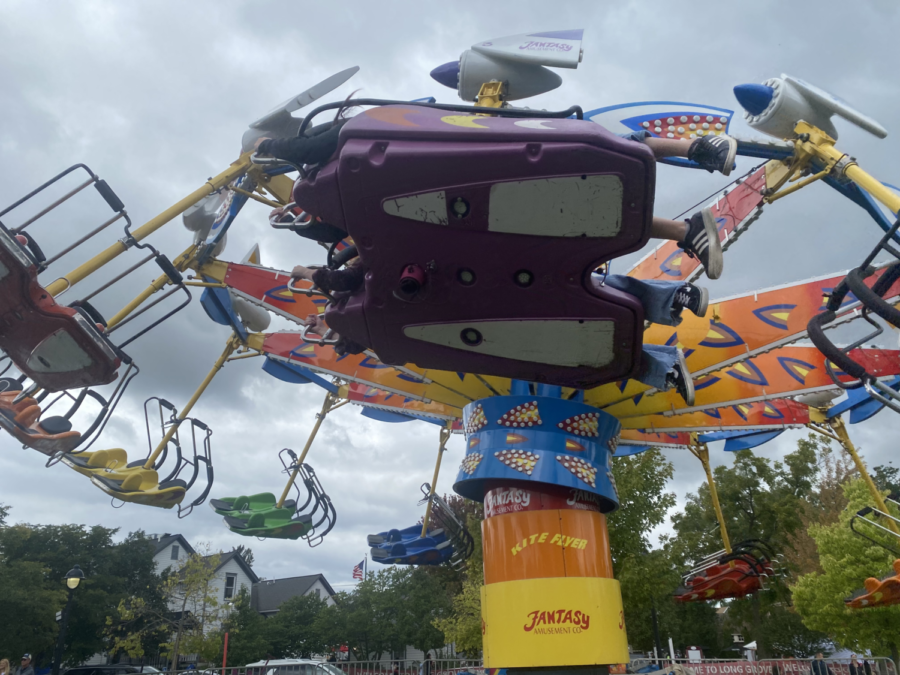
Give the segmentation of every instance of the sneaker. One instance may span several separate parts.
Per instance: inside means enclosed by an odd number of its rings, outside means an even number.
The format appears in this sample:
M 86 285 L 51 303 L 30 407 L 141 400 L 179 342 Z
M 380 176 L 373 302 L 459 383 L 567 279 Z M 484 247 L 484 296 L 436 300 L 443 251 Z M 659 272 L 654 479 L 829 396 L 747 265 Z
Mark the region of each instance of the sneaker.
M 695 400 L 695 392 L 693 383 L 690 372 L 687 367 L 684 355 L 682 351 L 678 348 L 677 353 L 677 358 L 672 370 L 666 375 L 666 381 L 670 388 L 675 388 L 684 400 L 688 407 L 694 406 Z
M 686 308 L 698 317 L 705 317 L 708 306 L 709 294 L 707 289 L 686 283 L 677 290 L 674 296 L 673 303 L 673 311 L 680 315 L 682 309 Z
M 698 163 L 700 167 L 710 172 L 718 171 L 727 176 L 731 173 L 735 160 L 737 149 L 737 140 L 726 135 L 707 135 L 694 140 L 688 151 L 688 159 Z
M 688 231 L 683 242 L 678 244 L 689 256 L 698 258 L 703 266 L 709 279 L 718 279 L 721 275 L 723 267 L 723 254 L 716 221 L 710 209 L 704 208 L 703 210 L 694 214 L 688 221 Z

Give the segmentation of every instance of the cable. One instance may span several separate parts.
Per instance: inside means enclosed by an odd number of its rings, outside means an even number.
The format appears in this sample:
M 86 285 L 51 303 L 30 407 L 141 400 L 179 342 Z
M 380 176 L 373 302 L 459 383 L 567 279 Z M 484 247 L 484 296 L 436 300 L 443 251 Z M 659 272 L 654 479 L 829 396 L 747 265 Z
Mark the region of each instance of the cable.
M 673 218 L 673 220 L 677 220 L 698 206 L 707 202 L 717 195 L 724 191 L 729 189 L 733 185 L 737 184 L 748 177 L 760 168 L 766 164 L 769 160 L 766 160 L 751 169 L 746 173 L 736 178 L 724 187 L 717 190 L 686 209 L 681 213 Z

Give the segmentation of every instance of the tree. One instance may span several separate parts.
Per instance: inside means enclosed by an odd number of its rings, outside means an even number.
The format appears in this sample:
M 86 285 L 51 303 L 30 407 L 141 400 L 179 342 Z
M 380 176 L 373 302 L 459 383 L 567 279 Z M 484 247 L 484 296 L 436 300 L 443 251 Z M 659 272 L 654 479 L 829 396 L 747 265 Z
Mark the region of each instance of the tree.
M 171 658 L 171 670 L 177 670 L 179 653 L 196 653 L 209 658 L 221 651 L 220 634 L 214 630 L 220 624 L 220 607 L 213 582 L 221 555 L 202 555 L 194 553 L 165 572 L 160 584 L 161 605 L 149 602 L 144 598 L 133 596 L 121 601 L 114 616 L 109 617 L 107 634 L 112 640 L 113 651 L 125 651 L 130 657 L 142 657 L 145 652 L 146 638 L 161 635 L 171 636 L 171 640 L 161 643 L 162 652 Z
M 266 622 L 264 634 L 269 642 L 269 652 L 273 658 L 310 658 L 311 654 L 324 652 L 326 646 L 315 626 L 316 617 L 326 606 L 326 602 L 313 595 L 295 596 L 284 602 L 275 616 Z
M 32 653 L 36 663 L 48 664 L 56 643 L 57 629 L 54 613 L 64 605 L 66 593 L 61 583 L 54 589 L 47 582 L 50 569 L 38 563 L 21 561 L 11 562 L 4 561 L 0 568 L 0 654 L 13 654 Z
M 466 515 L 467 528 L 475 544 L 473 554 L 467 562 L 465 575 L 459 591 L 451 599 L 450 611 L 445 617 L 435 619 L 432 624 L 443 633 L 445 643 L 453 643 L 457 651 L 471 657 L 477 657 L 483 648 L 481 602 L 481 588 L 484 582 L 483 575 L 483 557 L 481 523 L 483 519 L 483 508 L 479 505 Z
M 622 593 L 629 642 L 636 648 L 653 650 L 652 607 L 668 603 L 671 592 L 678 584 L 678 574 L 667 552 L 658 550 L 650 552 L 650 532 L 665 521 L 667 512 L 675 505 L 675 495 L 666 490 L 667 484 L 673 475 L 673 465 L 665 459 L 659 449 L 653 448 L 638 455 L 613 458 L 612 467 L 620 502 L 619 509 L 607 516 L 615 579 L 619 581 Z
M 149 600 L 155 591 L 156 578 L 152 558 L 152 547 L 142 532 L 133 533 L 117 544 L 112 540 L 117 530 L 98 526 L 90 527 L 79 525 L 49 526 L 21 524 L 0 528 L 0 572 L 8 579 L 24 578 L 29 581 L 9 581 L 7 593 L 24 599 L 20 592 L 27 588 L 31 598 L 28 613 L 34 617 L 35 626 L 47 626 L 55 636 L 56 630 L 55 614 L 65 602 L 64 576 L 75 564 L 79 564 L 87 576 L 75 593 L 64 648 L 64 663 L 79 663 L 92 655 L 105 649 L 103 631 L 107 616 L 124 596 L 137 595 Z M 46 652 L 29 643 L 19 650 L 33 653 L 38 664 L 49 663 L 53 650 L 52 645 Z M 0 622 L 17 620 L 15 614 L 4 612 Z M 0 631 L 3 635 L 13 635 L 19 628 L 11 627 Z M 35 569 L 43 569 L 39 584 Z
M 776 555 L 789 551 L 805 527 L 804 515 L 817 498 L 815 491 L 820 469 L 820 459 L 828 445 L 814 437 L 799 441 L 797 450 L 784 456 L 783 460 L 774 462 L 746 451 L 735 452 L 733 465 L 715 467 L 714 477 L 726 525 L 732 544 L 752 539 L 764 540 Z M 790 575 L 769 579 L 770 590 L 747 598 L 730 601 L 727 612 L 727 625 L 757 641 L 759 657 L 768 657 L 783 646 L 783 626 L 798 626 L 791 649 L 795 653 L 807 653 L 821 645 L 824 635 L 802 627 L 792 612 L 790 592 L 787 587 Z M 722 542 L 717 519 L 712 507 L 709 486 L 705 482 L 695 494 L 688 494 L 684 511 L 672 517 L 676 536 L 667 540 L 675 561 L 685 563 L 722 550 Z
M 252 566 L 254 562 L 254 557 L 252 549 L 243 545 L 239 545 L 231 550 L 236 551 L 241 558 L 246 562 L 248 566 Z
M 848 503 L 838 522 L 830 525 L 815 525 L 810 528 L 810 534 L 818 545 L 822 572 L 813 572 L 803 575 L 793 587 L 793 601 L 805 624 L 812 629 L 823 631 L 847 648 L 857 651 L 872 650 L 873 654 L 890 655 L 897 663 L 900 628 L 900 606 L 852 610 L 845 608 L 844 599 L 863 586 L 864 580 L 869 577 L 880 577 L 891 572 L 893 557 L 887 550 L 855 535 L 849 528 L 849 520 L 859 509 L 871 504 L 871 497 L 862 479 L 854 479 L 845 484 L 845 493 Z
M 675 495 L 665 489 L 674 472 L 672 463 L 665 459 L 659 449 L 653 448 L 638 455 L 612 458 L 612 470 L 619 496 L 619 508 L 607 517 L 614 569 L 617 575 L 627 559 L 630 565 L 634 558 L 642 556 L 650 549 L 649 535 L 652 530 L 664 522 L 668 511 L 676 505 Z
M 834 453 L 828 441 L 810 434 L 809 438 L 799 440 L 799 446 L 807 443 L 816 448 L 818 459 L 818 474 L 814 490 L 802 503 L 801 526 L 798 530 L 789 536 L 789 546 L 783 551 L 792 583 L 800 575 L 815 571 L 821 571 L 818 549 L 815 542 L 808 532 L 810 525 L 827 525 L 837 522 L 847 503 L 842 485 L 856 472 L 855 466 L 851 459 L 843 454 Z
M 224 625 L 229 632 L 228 659 L 229 663 L 242 665 L 260 660 L 272 653 L 272 646 L 268 634 L 273 621 L 265 619 L 257 612 L 250 607 L 250 594 L 246 588 L 242 587 L 234 602 L 234 607 Z M 221 662 L 222 654 L 218 654 L 216 662 Z
M 883 465 L 875 467 L 870 474 L 872 478 L 879 490 L 895 493 L 900 492 L 900 469 L 893 466 Z
M 408 644 L 424 652 L 441 649 L 447 643 L 441 630 L 435 624 L 448 615 L 452 607 L 451 597 L 436 575 L 429 574 L 427 566 L 413 569 L 405 589 L 405 610 L 406 632 L 408 636 Z

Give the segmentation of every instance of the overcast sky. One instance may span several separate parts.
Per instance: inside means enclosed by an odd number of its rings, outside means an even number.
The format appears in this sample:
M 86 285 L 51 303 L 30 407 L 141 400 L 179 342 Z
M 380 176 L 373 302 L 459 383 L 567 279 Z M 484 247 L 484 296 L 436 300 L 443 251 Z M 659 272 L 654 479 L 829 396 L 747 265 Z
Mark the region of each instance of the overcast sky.
M 3 162 L 0 205 L 8 204 L 72 163 L 84 162 L 114 187 L 138 225 L 224 169 L 239 153 L 240 138 L 247 125 L 284 99 L 351 65 L 362 70 L 327 99 L 340 100 L 359 87 L 363 96 L 410 99 L 428 96 L 455 103 L 455 93 L 430 80 L 429 71 L 479 41 L 519 33 L 584 27 L 584 61 L 576 71 L 561 71 L 565 83 L 555 92 L 528 101 L 528 106 L 560 109 L 579 103 L 585 110 L 630 101 L 675 100 L 735 108 L 732 86 L 789 73 L 831 90 L 881 122 L 892 135 L 881 141 L 838 120 L 841 146 L 881 179 L 896 185 L 900 98 L 896 77 L 900 8 L 893 2 L 785 2 L 719 3 L 713 7 L 665 2 L 625 1 L 361 2 L 118 2 L 94 0 L 72 3 L 5 0 L 0 6 L 0 150 Z M 10 505 L 14 522 L 99 524 L 153 533 L 176 532 L 226 550 L 243 543 L 254 549 L 258 574 L 271 578 L 322 572 L 338 589 L 349 586 L 351 567 L 366 555 L 365 534 L 413 524 L 421 515 L 418 485 L 431 479 L 439 428 L 425 423 L 379 424 L 360 417 L 358 408 L 349 405 L 328 418 L 308 458 L 338 508 L 338 525 L 322 546 L 311 550 L 304 542 L 250 541 L 229 532 L 205 504 L 183 521 L 173 512 L 132 505 L 116 510 L 88 480 L 60 465 L 47 471 L 42 456 L 0 437 L 0 502 Z M 322 389 L 278 383 L 260 371 L 261 359 L 228 364 L 193 413 L 212 427 L 217 497 L 280 490 L 284 484 L 276 454 L 282 447 L 302 448 L 322 399 Z M 714 298 L 855 267 L 879 238 L 879 230 L 860 210 L 821 184 L 773 205 L 728 254 L 724 277 L 709 286 Z M 123 447 L 133 459 L 147 454 L 141 402 L 155 394 L 182 406 L 223 348 L 228 330 L 210 322 L 196 302 L 173 321 L 128 349 L 144 370 L 98 447 Z M 294 235 L 269 229 L 264 207 L 247 206 L 231 231 L 224 259 L 239 261 L 255 242 L 261 245 L 263 264 L 282 268 L 323 261 L 321 249 Z M 673 216 L 726 183 L 721 176 L 662 166 L 658 173 L 657 214 Z M 65 233 L 83 233 L 109 216 L 96 194 L 86 194 L 64 214 L 35 226 L 34 233 L 47 252 L 59 251 Z M 895 458 L 898 416 L 885 412 L 850 432 L 872 465 Z M 144 269 L 96 299 L 100 311 L 110 317 L 156 274 Z M 701 484 L 700 466 L 686 454 L 670 453 L 678 474 L 670 487 L 682 498 Z M 176 220 L 151 239 L 173 257 L 190 243 L 189 235 Z M 438 488 L 448 493 L 464 448 L 461 437 L 452 440 Z M 799 432 L 790 432 L 756 452 L 775 459 L 794 448 Z M 45 280 L 64 274 L 83 258 L 75 252 L 52 268 Z M 68 293 L 73 300 L 103 281 L 102 275 Z M 731 458 L 716 448 L 715 463 L 730 463 Z M 84 255 L 122 236 L 116 231 Z M 122 269 L 140 257 L 134 254 L 112 268 Z M 897 347 L 893 331 L 881 346 Z M 739 160 L 739 170 L 750 169 L 753 160 Z M 750 133 L 739 119 L 732 130 Z

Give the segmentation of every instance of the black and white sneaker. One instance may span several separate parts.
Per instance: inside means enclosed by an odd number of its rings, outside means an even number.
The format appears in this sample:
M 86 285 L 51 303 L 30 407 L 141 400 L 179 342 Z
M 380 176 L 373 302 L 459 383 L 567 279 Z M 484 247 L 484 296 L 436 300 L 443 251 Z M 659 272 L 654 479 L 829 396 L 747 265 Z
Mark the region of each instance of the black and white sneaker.
M 704 317 L 707 311 L 709 298 L 709 294 L 706 288 L 695 286 L 687 282 L 677 290 L 674 296 L 673 303 L 673 311 L 680 315 L 682 309 L 686 308 L 698 317 Z
M 711 209 L 705 208 L 694 215 L 688 220 L 688 231 L 683 242 L 678 244 L 688 255 L 699 259 L 705 270 L 707 277 L 711 279 L 718 279 L 721 275 L 723 268 L 723 254 L 716 221 Z
M 707 135 L 699 138 L 692 142 L 688 150 L 688 159 L 698 163 L 704 169 L 710 172 L 718 171 L 727 176 L 731 173 L 735 160 L 737 148 L 737 140 L 726 135 Z
M 670 388 L 675 388 L 684 400 L 688 407 L 692 407 L 695 402 L 695 392 L 693 383 L 690 372 L 687 367 L 684 355 L 682 351 L 678 348 L 677 353 L 677 359 L 672 370 L 666 375 L 666 381 Z

